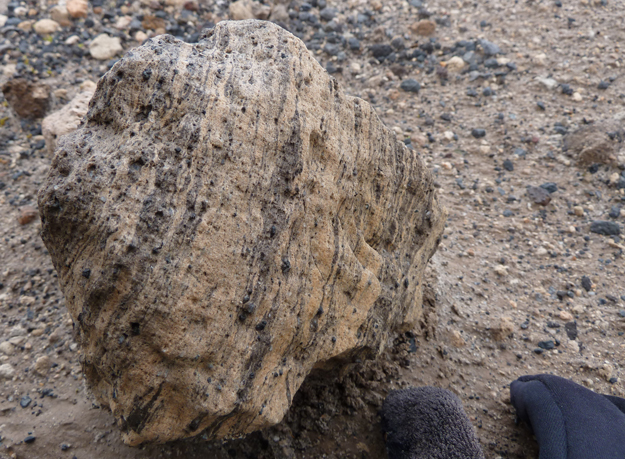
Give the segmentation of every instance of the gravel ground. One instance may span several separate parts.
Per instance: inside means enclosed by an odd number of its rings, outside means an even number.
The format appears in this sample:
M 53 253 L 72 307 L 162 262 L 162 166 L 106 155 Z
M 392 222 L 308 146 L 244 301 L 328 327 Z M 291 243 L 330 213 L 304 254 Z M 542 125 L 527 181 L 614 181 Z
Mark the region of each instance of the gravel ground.
M 348 93 L 370 101 L 383 121 L 410 147 L 418 151 L 435 174 L 440 194 L 450 214 L 442 245 L 430 264 L 422 327 L 398 337 L 376 361 L 361 362 L 339 374 L 315 374 L 305 382 L 284 422 L 275 427 L 226 444 L 191 441 L 133 449 L 122 445 L 111 415 L 93 404 L 81 374 L 80 350 L 72 339 L 72 326 L 47 253 L 41 239 L 35 197 L 52 159 L 41 130 L 41 117 L 66 105 L 89 80 L 96 82 L 123 53 L 158 33 L 169 33 L 189 42 L 197 40 L 202 29 L 231 16 L 228 1 L 165 0 L 68 2 L 0 0 L 0 111 L 0 352 L 0 458 L 329 458 L 385 458 L 377 411 L 388 390 L 411 385 L 434 385 L 450 389 L 461 398 L 478 434 L 487 458 L 537 458 L 537 448 L 526 428 L 515 425 L 508 389 L 511 381 L 524 374 L 551 373 L 566 377 L 601 393 L 624 396 L 625 334 L 625 151 L 624 12 L 621 0 L 525 1 L 409 0 L 299 1 L 274 5 L 270 18 L 299 36 Z M 266 18 L 270 8 L 257 4 L 253 14 Z

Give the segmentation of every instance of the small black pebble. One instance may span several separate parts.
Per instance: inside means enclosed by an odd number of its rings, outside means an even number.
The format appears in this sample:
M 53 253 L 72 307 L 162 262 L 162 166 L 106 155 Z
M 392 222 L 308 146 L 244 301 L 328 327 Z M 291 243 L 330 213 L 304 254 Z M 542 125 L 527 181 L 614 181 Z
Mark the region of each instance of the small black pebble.
M 471 135 L 475 138 L 480 138 L 485 137 L 486 133 L 487 132 L 483 129 L 474 129 L 471 131 Z
M 542 184 L 539 186 L 551 194 L 559 190 L 556 183 L 551 182 L 547 182 L 547 183 Z
M 326 71 L 330 74 L 332 74 L 337 73 L 341 71 L 341 68 L 337 67 L 336 66 L 332 61 L 329 61 L 326 66 Z
M 350 49 L 355 51 L 360 49 L 361 45 L 360 46 L 360 41 L 356 38 L 354 37 L 352 37 L 348 39 L 348 44 L 350 48 Z
M 538 343 L 539 348 L 546 350 L 549 350 L 554 349 L 555 345 L 554 341 L 550 340 L 546 340 L 548 341 L 542 341 Z
M 565 324 L 565 329 L 569 340 L 574 340 L 577 338 L 578 334 L 576 322 L 572 321 Z
M 26 395 L 22 397 L 20 401 L 20 406 L 23 408 L 27 408 L 30 404 L 32 401 L 32 399 L 27 395 Z
M 388 56 L 393 52 L 393 48 L 389 45 L 385 44 L 376 44 L 370 46 L 369 49 L 374 57 L 381 60 Z
M 24 443 L 25 443 L 29 444 L 34 442 L 36 439 L 36 437 L 31 435 L 29 435 L 24 439 Z
M 282 264 L 281 269 L 283 274 L 285 274 L 289 272 L 291 268 L 291 265 L 289 260 L 285 258 L 282 260 Z
M 408 79 L 403 81 L 400 85 L 400 88 L 405 91 L 408 92 L 418 93 L 421 87 L 420 83 L 414 79 Z
M 484 66 L 487 68 L 498 68 L 499 66 L 499 64 L 496 58 L 489 58 L 484 61 Z
M 607 221 L 597 220 L 592 222 L 590 227 L 590 231 L 597 234 L 608 236 L 616 236 L 620 235 L 621 229 L 619 224 L 615 222 Z
M 612 206 L 608 214 L 610 218 L 616 219 L 620 217 L 620 207 L 616 206 Z

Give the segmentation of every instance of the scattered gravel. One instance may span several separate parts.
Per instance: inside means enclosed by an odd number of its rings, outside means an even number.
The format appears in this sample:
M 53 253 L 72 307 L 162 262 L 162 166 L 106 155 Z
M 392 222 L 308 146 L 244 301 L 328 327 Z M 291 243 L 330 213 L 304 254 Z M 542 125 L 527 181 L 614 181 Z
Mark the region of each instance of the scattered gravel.
M 42 118 L 68 104 L 85 86 L 96 82 L 127 51 L 164 32 L 190 43 L 198 42 L 203 29 L 230 17 L 234 2 L 182 0 L 102 1 L 69 0 L 44 5 L 33 0 L 0 0 L 0 200 L 2 224 L 0 287 L 0 403 L 2 445 L 22 457 L 46 458 L 59 449 L 79 458 L 258 457 L 262 459 L 324 457 L 385 457 L 376 414 L 388 390 L 413 385 L 437 385 L 459 395 L 477 429 L 487 459 L 537 457 L 530 433 L 514 424 L 507 385 L 519 375 L 546 372 L 568 377 L 601 393 L 624 396 L 625 274 L 623 227 L 625 223 L 625 80 L 621 74 L 625 36 L 619 2 L 477 2 L 400 0 L 357 2 L 314 0 L 280 3 L 236 2 L 236 14 L 272 19 L 302 39 L 320 63 L 351 94 L 370 102 L 387 126 L 433 170 L 439 197 L 450 213 L 447 228 L 427 278 L 423 318 L 415 329 L 391 338 L 386 354 L 376 362 L 361 362 L 345 374 L 312 376 L 294 397 L 294 405 L 283 423 L 265 432 L 221 445 L 198 442 L 130 449 L 120 444 L 118 433 L 105 409 L 95 409 L 82 377 L 80 353 L 49 256 L 40 239 L 36 195 L 52 159 L 42 131 Z

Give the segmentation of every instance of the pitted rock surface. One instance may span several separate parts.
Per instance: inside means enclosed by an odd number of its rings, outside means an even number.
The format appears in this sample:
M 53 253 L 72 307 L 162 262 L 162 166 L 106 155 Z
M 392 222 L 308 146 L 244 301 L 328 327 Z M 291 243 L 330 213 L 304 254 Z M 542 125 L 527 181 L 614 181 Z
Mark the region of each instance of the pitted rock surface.
M 384 348 L 393 331 L 411 328 L 421 316 L 422 274 L 438 243 L 446 219 L 434 189 L 432 177 L 420 158 L 383 126 L 368 103 L 346 95 L 297 38 L 274 24 L 250 20 L 220 23 L 197 44 L 188 44 L 168 36 L 158 36 L 126 54 L 99 82 L 83 127 L 60 139 L 50 173 L 39 195 L 44 240 L 53 259 L 82 347 L 85 376 L 99 402 L 110 407 L 119 422 L 127 444 L 165 441 L 202 434 L 207 438 L 226 438 L 243 434 L 280 422 L 306 375 L 315 368 L 327 368 L 366 353 L 373 354 Z

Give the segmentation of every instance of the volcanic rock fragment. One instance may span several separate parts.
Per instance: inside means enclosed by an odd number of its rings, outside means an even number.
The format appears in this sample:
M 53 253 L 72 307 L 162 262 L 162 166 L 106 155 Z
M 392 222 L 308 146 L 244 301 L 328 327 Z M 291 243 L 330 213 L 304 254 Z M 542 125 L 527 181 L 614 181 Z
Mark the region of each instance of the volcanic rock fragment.
M 527 193 L 529 197 L 534 203 L 545 206 L 551 202 L 550 192 L 545 189 L 541 187 L 529 186 L 527 188 Z
M 616 147 L 619 141 L 625 138 L 625 132 L 623 129 L 622 119 L 613 119 L 582 127 L 575 131 L 566 135 L 564 139 L 564 148 L 568 155 L 576 159 L 579 165 L 585 166 L 593 164 L 614 164 L 616 161 Z
M 195 45 L 162 35 L 127 53 L 99 82 L 83 126 L 60 139 L 49 175 L 39 194 L 44 240 L 50 252 L 82 346 L 86 378 L 99 402 L 110 407 L 121 427 L 125 443 L 163 442 L 204 433 L 207 439 L 234 437 L 280 422 L 306 375 L 315 368 L 328 368 L 364 354 L 375 354 L 385 347 L 393 331 L 414 328 L 422 312 L 422 274 L 439 241 L 445 218 L 430 176 L 417 152 L 409 150 L 380 122 L 368 102 L 345 95 L 334 78 L 327 74 L 299 39 L 272 23 L 249 21 L 222 21 Z
M 3 94 L 10 106 L 20 118 L 29 119 L 35 119 L 44 116 L 49 104 L 49 88 L 46 84 L 38 82 L 32 82 L 23 78 L 14 78 L 5 83 L 2 87 Z

